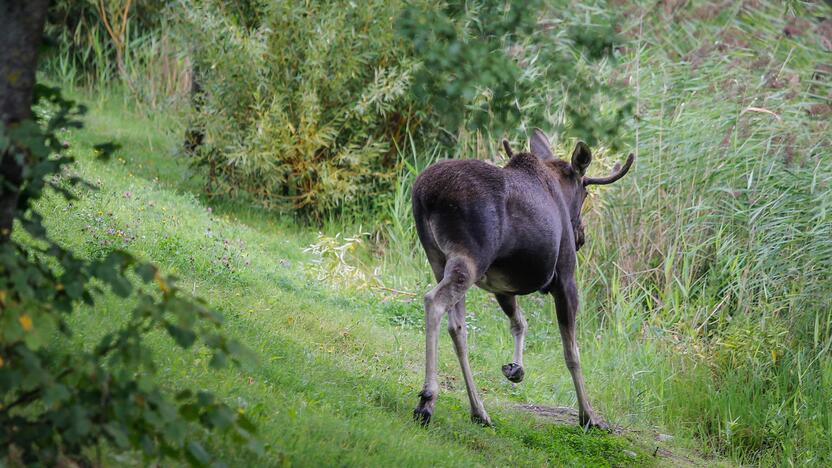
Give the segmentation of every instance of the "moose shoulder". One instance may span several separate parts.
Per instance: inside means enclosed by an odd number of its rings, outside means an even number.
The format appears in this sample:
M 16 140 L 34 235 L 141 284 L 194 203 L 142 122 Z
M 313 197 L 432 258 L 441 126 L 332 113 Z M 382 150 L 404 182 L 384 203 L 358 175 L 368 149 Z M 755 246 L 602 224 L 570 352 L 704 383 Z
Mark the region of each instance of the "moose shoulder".
M 467 357 L 467 336 L 464 305 L 466 292 L 474 284 L 494 294 L 510 321 L 515 343 L 513 361 L 503 367 L 503 373 L 511 381 L 520 382 L 524 375 L 522 356 L 527 323 L 514 297 L 538 291 L 552 294 L 555 301 L 566 361 L 576 387 L 581 425 L 608 427 L 593 411 L 585 392 L 575 337 L 575 318 L 579 302 L 574 279 L 577 251 L 584 242 L 580 213 L 588 185 L 612 183 L 627 173 L 633 161 L 631 154 L 623 168 L 618 164 L 610 177 L 590 178 L 583 175 L 591 161 L 591 152 L 583 142 L 578 143 L 569 162 L 554 158 L 546 136 L 536 128 L 529 142 L 530 152 L 513 155 L 507 141 L 502 143 L 511 160 L 502 169 L 477 160 L 445 161 L 432 165 L 417 178 L 413 190 L 413 209 L 418 235 L 438 283 L 425 297 L 426 323 L 426 367 L 425 382 L 414 415 L 426 425 L 430 420 L 438 392 L 436 369 L 438 331 L 442 315 L 449 313 L 448 327 L 466 382 L 473 420 L 482 424 L 491 424 L 474 384 Z

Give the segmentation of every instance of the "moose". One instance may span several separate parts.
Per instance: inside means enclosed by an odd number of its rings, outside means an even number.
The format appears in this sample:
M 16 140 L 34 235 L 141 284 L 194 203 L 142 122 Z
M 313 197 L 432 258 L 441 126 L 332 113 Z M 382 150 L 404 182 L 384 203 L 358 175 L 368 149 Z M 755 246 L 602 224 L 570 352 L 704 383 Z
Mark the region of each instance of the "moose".
M 477 392 L 468 359 L 465 301 L 466 292 L 474 285 L 494 294 L 501 309 L 508 316 L 514 347 L 512 362 L 501 367 L 508 381 L 519 382 L 524 379 L 523 354 L 527 323 L 515 297 L 539 292 L 553 295 L 566 364 L 575 386 L 579 408 L 579 422 L 582 426 L 609 429 L 608 424 L 594 412 L 586 393 L 580 363 L 575 324 L 578 307 L 578 292 L 574 276 L 577 262 L 576 252 L 584 243 L 581 210 L 589 185 L 613 183 L 625 175 L 635 159 L 631 153 L 622 167 L 618 162 L 608 177 L 589 177 L 584 175 L 592 159 L 591 151 L 584 142 L 578 142 L 572 154 L 571 163 L 554 157 L 546 134 L 535 128 L 529 140 L 530 151 L 514 154 L 508 142 L 503 139 L 503 146 L 510 160 L 502 168 L 477 160 L 448 160 L 431 165 L 419 175 L 412 189 L 412 203 L 417 233 L 438 284 L 424 296 L 426 327 L 425 380 L 413 416 L 425 426 L 430 422 L 438 395 L 437 368 L 438 331 L 442 317 L 448 312 L 448 328 L 467 388 L 473 422 L 490 426 L 491 421 Z

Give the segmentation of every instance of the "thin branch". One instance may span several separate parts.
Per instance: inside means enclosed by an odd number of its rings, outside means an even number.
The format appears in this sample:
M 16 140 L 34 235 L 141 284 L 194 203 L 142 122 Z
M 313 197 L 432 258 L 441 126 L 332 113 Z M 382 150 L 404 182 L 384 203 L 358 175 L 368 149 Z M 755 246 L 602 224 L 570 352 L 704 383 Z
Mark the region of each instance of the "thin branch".
M 120 34 L 124 39 L 126 31 L 128 14 L 132 1 L 133 0 L 127 0 L 124 8 L 122 14 L 122 18 L 120 28 L 121 29 Z
M 407 296 L 412 297 L 416 297 L 417 295 L 416 293 L 405 291 L 403 291 L 387 287 L 381 286 L 375 286 L 374 289 L 382 290 L 394 293 L 394 294 Z
M 120 42 L 117 35 L 116 35 L 111 26 L 108 17 L 104 4 L 104 0 L 99 0 L 98 5 L 101 18 L 108 33 L 116 46 L 117 49 L 120 49 Z

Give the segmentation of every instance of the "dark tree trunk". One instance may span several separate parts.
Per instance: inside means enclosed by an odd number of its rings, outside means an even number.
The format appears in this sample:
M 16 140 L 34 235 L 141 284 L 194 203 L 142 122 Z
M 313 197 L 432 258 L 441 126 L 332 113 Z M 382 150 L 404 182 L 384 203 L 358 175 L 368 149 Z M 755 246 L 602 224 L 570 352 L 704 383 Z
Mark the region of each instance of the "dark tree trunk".
M 48 0 L 0 0 L 0 119 L 5 130 L 30 117 L 38 52 L 42 37 L 44 23 L 49 4 Z M 13 148 L 7 148 L 0 157 L 0 243 L 6 242 L 10 235 L 18 204 L 18 197 L 23 179 L 23 170 L 25 162 L 20 156 L 20 150 Z
M 202 105 L 204 99 L 200 68 L 196 63 L 196 59 L 193 59 L 191 67 L 191 77 L 190 100 L 195 112 L 199 113 L 202 109 Z M 204 131 L 199 124 L 195 122 L 191 122 L 185 133 L 184 147 L 186 155 L 190 156 L 194 156 L 197 150 L 202 146 L 204 139 Z

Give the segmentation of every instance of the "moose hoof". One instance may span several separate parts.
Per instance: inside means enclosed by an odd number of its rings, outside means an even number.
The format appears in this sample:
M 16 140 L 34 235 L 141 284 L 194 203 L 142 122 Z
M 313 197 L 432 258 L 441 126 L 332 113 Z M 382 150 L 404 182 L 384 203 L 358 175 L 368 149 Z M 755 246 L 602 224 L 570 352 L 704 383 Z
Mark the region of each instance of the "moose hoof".
M 471 421 L 476 424 L 486 427 L 492 427 L 493 425 L 491 419 L 484 411 L 480 414 L 472 413 L 471 417 Z
M 431 420 L 432 412 L 425 408 L 421 408 L 417 407 L 413 412 L 413 419 L 418 422 L 424 427 L 428 426 Z
M 502 366 L 502 372 L 507 379 L 512 382 L 517 383 L 521 382 L 524 378 L 525 373 L 523 367 L 515 363 L 510 363 Z
M 582 415 L 580 417 L 580 422 L 581 426 L 588 429 L 590 428 L 594 428 L 609 432 L 612 431 L 608 423 L 599 417 L 595 415 L 588 416 Z
M 419 393 L 420 401 L 419 403 L 413 412 L 413 419 L 419 422 L 424 427 L 428 426 L 431 419 L 435 400 L 435 394 L 430 391 L 424 390 Z

